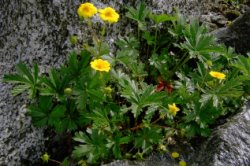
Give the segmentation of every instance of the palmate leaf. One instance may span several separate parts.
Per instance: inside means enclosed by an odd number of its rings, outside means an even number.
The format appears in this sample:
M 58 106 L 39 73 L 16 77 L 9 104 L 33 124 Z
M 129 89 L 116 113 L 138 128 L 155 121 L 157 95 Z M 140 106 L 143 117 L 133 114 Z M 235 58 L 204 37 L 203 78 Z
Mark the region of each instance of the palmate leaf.
M 123 64 L 124 65 L 129 69 L 130 69 L 130 67 L 131 63 L 135 63 L 137 60 L 138 55 L 139 57 L 139 52 L 137 50 L 133 49 L 127 49 L 119 51 L 118 50 L 117 56 L 115 58 L 116 61 Z
M 207 28 L 203 25 L 199 25 L 199 24 L 198 20 L 192 20 L 189 26 L 187 26 L 183 32 L 185 38 L 185 42 L 180 44 L 180 47 L 189 51 L 190 56 L 191 54 L 191 59 L 195 57 L 201 60 L 208 60 L 209 56 L 210 53 L 215 52 L 221 52 L 221 50 L 222 48 L 215 45 L 215 38 L 214 36 L 207 33 Z
M 62 68 L 62 73 L 68 73 L 68 74 L 71 78 L 75 80 L 79 77 L 80 77 L 82 72 L 88 68 L 89 66 L 90 59 L 91 57 L 89 52 L 85 50 L 82 50 L 80 54 L 81 55 L 77 55 L 77 53 L 75 52 L 70 53 L 69 57 L 66 63 L 66 66 Z
M 176 17 L 176 21 L 172 21 L 173 27 L 169 29 L 169 33 L 173 36 L 176 37 L 183 37 L 183 32 L 185 29 L 187 25 L 186 18 L 185 20 L 184 16 L 179 13 L 177 13 L 175 17 Z
M 57 105 L 51 112 L 49 115 L 48 120 L 48 125 L 52 126 L 56 126 L 65 115 L 65 113 L 66 109 L 64 105 Z
M 39 99 L 39 100 L 38 104 L 33 104 L 28 107 L 28 116 L 29 114 L 32 118 L 32 121 L 35 126 L 42 127 L 48 125 L 49 115 L 51 111 L 53 106 L 52 99 L 51 97 L 45 96 L 41 96 Z
M 142 37 L 146 40 L 148 45 L 153 45 L 155 42 L 155 36 L 150 34 L 151 33 L 147 31 L 143 33 Z
M 94 107 L 94 108 L 103 103 L 106 99 L 106 97 L 102 90 L 102 86 L 103 88 L 105 84 L 104 76 L 106 75 L 102 75 L 102 81 L 100 81 L 100 75 L 96 74 L 94 75 L 93 76 L 89 70 L 86 70 L 90 72 L 86 73 L 85 72 L 85 76 L 81 78 L 76 82 L 75 91 L 76 98 L 76 102 L 78 109 L 82 110 L 86 110 L 86 106 Z
M 121 37 L 114 43 L 119 46 L 120 49 L 125 50 L 137 50 L 139 46 L 140 43 L 139 42 L 135 37 L 131 36 L 128 37 L 127 35 L 126 37 L 122 37 L 121 39 Z
M 183 110 L 183 112 L 187 115 L 183 118 L 184 120 L 184 124 L 182 124 L 186 131 L 187 136 L 193 136 L 198 134 L 204 136 L 208 136 L 210 132 L 209 125 L 214 123 L 217 118 L 222 115 L 222 109 L 225 109 L 220 107 L 215 107 L 214 108 L 213 103 L 211 100 L 205 104 L 197 101 L 192 102 L 192 107 Z
M 174 16 L 167 14 L 156 14 L 150 13 L 149 16 L 149 18 L 153 20 L 156 24 L 162 23 L 168 21 L 176 21 L 176 16 Z
M 213 105 L 214 107 L 218 107 L 220 103 L 224 100 L 230 99 L 237 98 L 241 97 L 244 93 L 243 87 L 243 83 L 245 79 L 245 77 L 236 76 L 230 78 L 230 76 L 229 74 L 229 79 L 224 82 L 224 84 L 220 84 L 219 86 L 215 87 L 212 88 L 214 89 L 205 90 L 205 94 L 203 94 L 202 93 L 200 102 L 204 104 L 203 105 L 207 104 L 210 100 L 213 101 Z M 233 71 L 231 75 L 234 75 Z
M 25 64 L 21 63 L 20 63 L 16 65 L 16 68 L 18 72 L 19 73 L 23 75 L 25 77 L 31 82 L 34 83 L 35 81 L 32 75 L 32 74 Z M 35 73 L 36 75 L 36 72 Z
M 166 97 L 166 93 L 164 92 L 155 92 L 155 87 L 151 86 L 148 86 L 147 88 L 143 90 L 143 92 L 140 97 L 139 104 L 140 107 L 142 108 L 147 106 L 151 106 L 160 105 L 162 103 L 162 99 Z
M 111 121 L 109 119 L 105 109 L 104 110 L 100 109 L 96 110 L 90 113 L 86 118 L 87 118 L 93 121 L 93 129 L 100 130 L 106 130 L 112 132 L 111 129 L 111 124 L 110 126 Z
M 244 73 L 242 74 L 249 76 L 250 74 L 250 57 L 246 57 L 242 56 L 239 55 L 237 58 L 236 62 L 232 65 L 237 68 L 241 71 Z
M 143 2 L 142 2 L 138 4 L 136 9 L 132 7 L 128 7 L 128 12 L 126 14 L 127 17 L 136 21 L 138 25 L 138 26 L 141 30 L 145 30 L 146 29 L 145 24 L 146 24 L 145 20 L 148 15 L 149 15 L 150 11 L 147 7 L 145 3 Z
M 243 92 L 244 93 L 242 85 L 242 81 L 244 81 L 240 78 L 242 77 L 235 77 L 237 78 L 233 78 L 227 81 L 226 81 L 224 85 L 219 87 L 217 91 L 217 93 L 221 98 L 226 97 L 234 97 L 236 98 L 242 96 Z
M 43 95 L 47 95 L 56 96 L 59 100 L 63 97 L 64 91 L 64 89 L 69 87 L 69 84 L 72 80 L 70 76 L 70 75 L 62 73 L 62 71 L 54 69 L 51 69 L 49 72 L 49 78 L 45 77 L 41 77 L 42 83 L 46 86 L 41 89 L 41 94 Z
M 108 149 L 106 145 L 107 143 L 107 136 L 101 133 L 100 133 L 96 130 L 92 130 L 90 129 L 88 134 L 81 132 L 76 133 L 74 138 L 72 139 L 74 140 L 81 143 L 80 145 L 76 146 L 73 152 L 73 157 L 77 158 L 86 157 L 87 157 L 87 161 L 90 163 L 94 163 L 99 160 L 106 158 L 109 154 L 110 150 Z
M 17 83 L 30 84 L 31 82 L 26 78 L 21 75 L 17 74 L 11 74 L 7 75 L 4 75 L 4 76 L 3 80 L 7 82 L 13 83 Z
M 124 136 L 119 132 L 120 133 L 115 133 L 116 135 L 108 139 L 108 142 L 107 147 L 110 149 L 112 149 L 113 155 L 114 155 L 116 159 L 122 159 L 122 150 L 121 145 L 128 144 L 132 139 L 132 137 L 130 136 Z
M 156 106 L 161 105 L 162 101 L 162 99 L 166 97 L 166 93 L 162 92 L 156 92 L 154 87 L 151 85 L 144 84 L 139 88 L 137 84 L 134 80 L 132 80 L 124 74 L 122 75 L 119 76 L 121 77 L 116 77 L 118 80 L 118 82 L 122 88 L 121 96 L 125 97 L 127 101 L 131 103 L 131 107 L 127 109 L 124 109 L 124 111 L 127 111 L 131 109 L 131 110 L 134 115 L 134 117 L 137 117 L 140 113 L 144 107 L 149 106 Z
M 23 85 L 18 85 L 14 87 L 11 91 L 12 95 L 15 96 L 16 96 L 22 93 L 30 88 L 30 86 L 25 84 Z
M 138 148 L 142 148 L 140 149 L 144 150 L 148 149 L 154 145 L 159 143 L 162 138 L 161 131 L 161 129 L 157 128 L 143 128 L 140 132 L 139 130 L 135 137 L 135 146 Z
M 24 91 L 28 91 L 29 97 L 30 98 L 34 98 L 37 94 L 39 87 L 40 89 L 40 84 L 39 69 L 37 64 L 34 64 L 33 68 L 32 70 L 28 69 L 26 65 L 22 63 L 20 63 L 16 65 L 16 68 L 18 73 L 17 74 L 13 74 L 5 75 L 4 74 L 3 81 L 11 83 L 18 84 L 18 85 L 14 87 L 12 91 L 12 95 L 16 96 L 24 92 Z

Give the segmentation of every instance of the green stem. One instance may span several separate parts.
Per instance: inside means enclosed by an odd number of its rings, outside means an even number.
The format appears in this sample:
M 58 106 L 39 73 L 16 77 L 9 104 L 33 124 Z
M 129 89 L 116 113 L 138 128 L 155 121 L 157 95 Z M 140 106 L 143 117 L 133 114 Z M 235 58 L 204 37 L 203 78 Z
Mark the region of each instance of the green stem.
M 138 23 L 137 31 L 138 41 L 140 41 L 140 32 L 139 25 Z
M 189 52 L 186 52 L 179 62 L 176 64 L 170 73 L 169 78 L 170 80 L 172 78 L 174 74 L 177 70 L 179 68 L 185 64 L 190 58 L 190 54 L 187 53 Z
M 61 165 L 62 163 L 58 161 L 53 159 L 49 159 L 50 161 Z
M 158 29 L 156 27 L 155 35 L 154 44 L 153 55 L 156 51 L 156 49 L 157 39 L 156 41 L 158 33 Z
M 141 53 L 141 46 L 140 33 L 139 25 L 138 23 L 137 31 L 138 35 L 139 47 L 139 55 L 137 59 L 137 63 L 141 62 L 140 61 Z

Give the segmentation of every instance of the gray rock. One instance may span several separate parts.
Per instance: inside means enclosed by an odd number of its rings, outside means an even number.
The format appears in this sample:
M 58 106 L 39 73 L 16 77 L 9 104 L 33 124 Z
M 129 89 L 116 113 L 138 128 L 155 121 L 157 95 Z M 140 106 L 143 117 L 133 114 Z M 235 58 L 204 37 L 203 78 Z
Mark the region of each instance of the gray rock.
M 218 127 L 209 138 L 202 146 L 199 151 L 197 151 L 195 156 L 195 160 L 192 165 L 196 165 L 198 166 L 202 165 L 213 166 L 249 166 L 250 164 L 250 109 L 250 105 L 248 104 L 244 106 L 242 111 L 228 120 L 228 122 L 223 125 Z
M 237 53 L 245 54 L 250 51 L 250 44 L 249 46 L 250 40 L 250 8 L 249 10 L 238 18 L 229 26 L 228 27 L 219 29 L 213 32 L 216 36 L 218 38 L 218 42 L 223 43 L 224 43 L 228 46 L 234 47 Z

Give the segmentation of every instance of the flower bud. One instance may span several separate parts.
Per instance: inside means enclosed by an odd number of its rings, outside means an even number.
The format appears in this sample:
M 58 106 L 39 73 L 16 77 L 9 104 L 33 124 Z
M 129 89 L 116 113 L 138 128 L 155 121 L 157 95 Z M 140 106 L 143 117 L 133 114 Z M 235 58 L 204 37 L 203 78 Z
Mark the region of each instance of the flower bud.
M 48 163 L 48 161 L 50 157 L 47 153 L 47 152 L 41 156 L 41 159 L 44 161 L 42 162 Z
M 159 144 L 158 149 L 161 151 L 166 152 L 167 150 L 166 146 L 162 144 Z
M 113 91 L 111 87 L 109 86 L 104 88 L 104 93 L 108 95 L 110 95 L 112 92 Z
M 211 60 L 209 60 L 205 63 L 210 67 L 213 65 L 213 64 Z
M 66 88 L 65 87 L 64 92 L 66 95 L 71 95 L 72 93 L 72 89 L 70 88 Z
M 77 44 L 78 41 L 77 36 L 73 35 L 74 36 L 70 36 L 70 40 L 71 44 L 75 45 L 73 44 Z

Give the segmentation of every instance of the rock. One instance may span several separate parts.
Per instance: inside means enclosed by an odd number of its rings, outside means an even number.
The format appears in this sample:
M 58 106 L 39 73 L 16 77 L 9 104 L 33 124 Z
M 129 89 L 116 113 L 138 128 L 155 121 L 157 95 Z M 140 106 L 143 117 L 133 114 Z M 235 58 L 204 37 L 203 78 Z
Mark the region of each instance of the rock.
M 250 122 L 250 105 L 246 104 L 243 108 L 243 110 L 236 115 L 229 119 L 228 118 L 228 122 L 223 125 L 218 127 L 201 147 L 196 153 L 194 160 L 196 160 L 190 165 L 194 165 L 201 166 L 199 165 L 216 166 L 249 166 L 250 164 Z
M 227 20 L 223 15 L 213 14 L 211 16 L 211 22 L 219 26 L 220 27 L 224 27 L 226 25 L 227 21 Z
M 178 163 L 172 158 L 168 155 L 164 155 L 154 154 L 155 155 L 151 155 L 150 157 L 143 161 L 131 161 L 127 160 L 123 161 L 115 161 L 109 164 L 103 165 L 104 166 L 164 166 L 178 166 Z
M 250 44 L 249 46 L 250 40 L 250 8 L 249 10 L 238 18 L 229 26 L 228 27 L 219 29 L 213 32 L 216 36 L 218 40 L 219 43 L 224 43 L 228 46 L 234 47 L 237 53 L 245 54 L 250 51 Z

